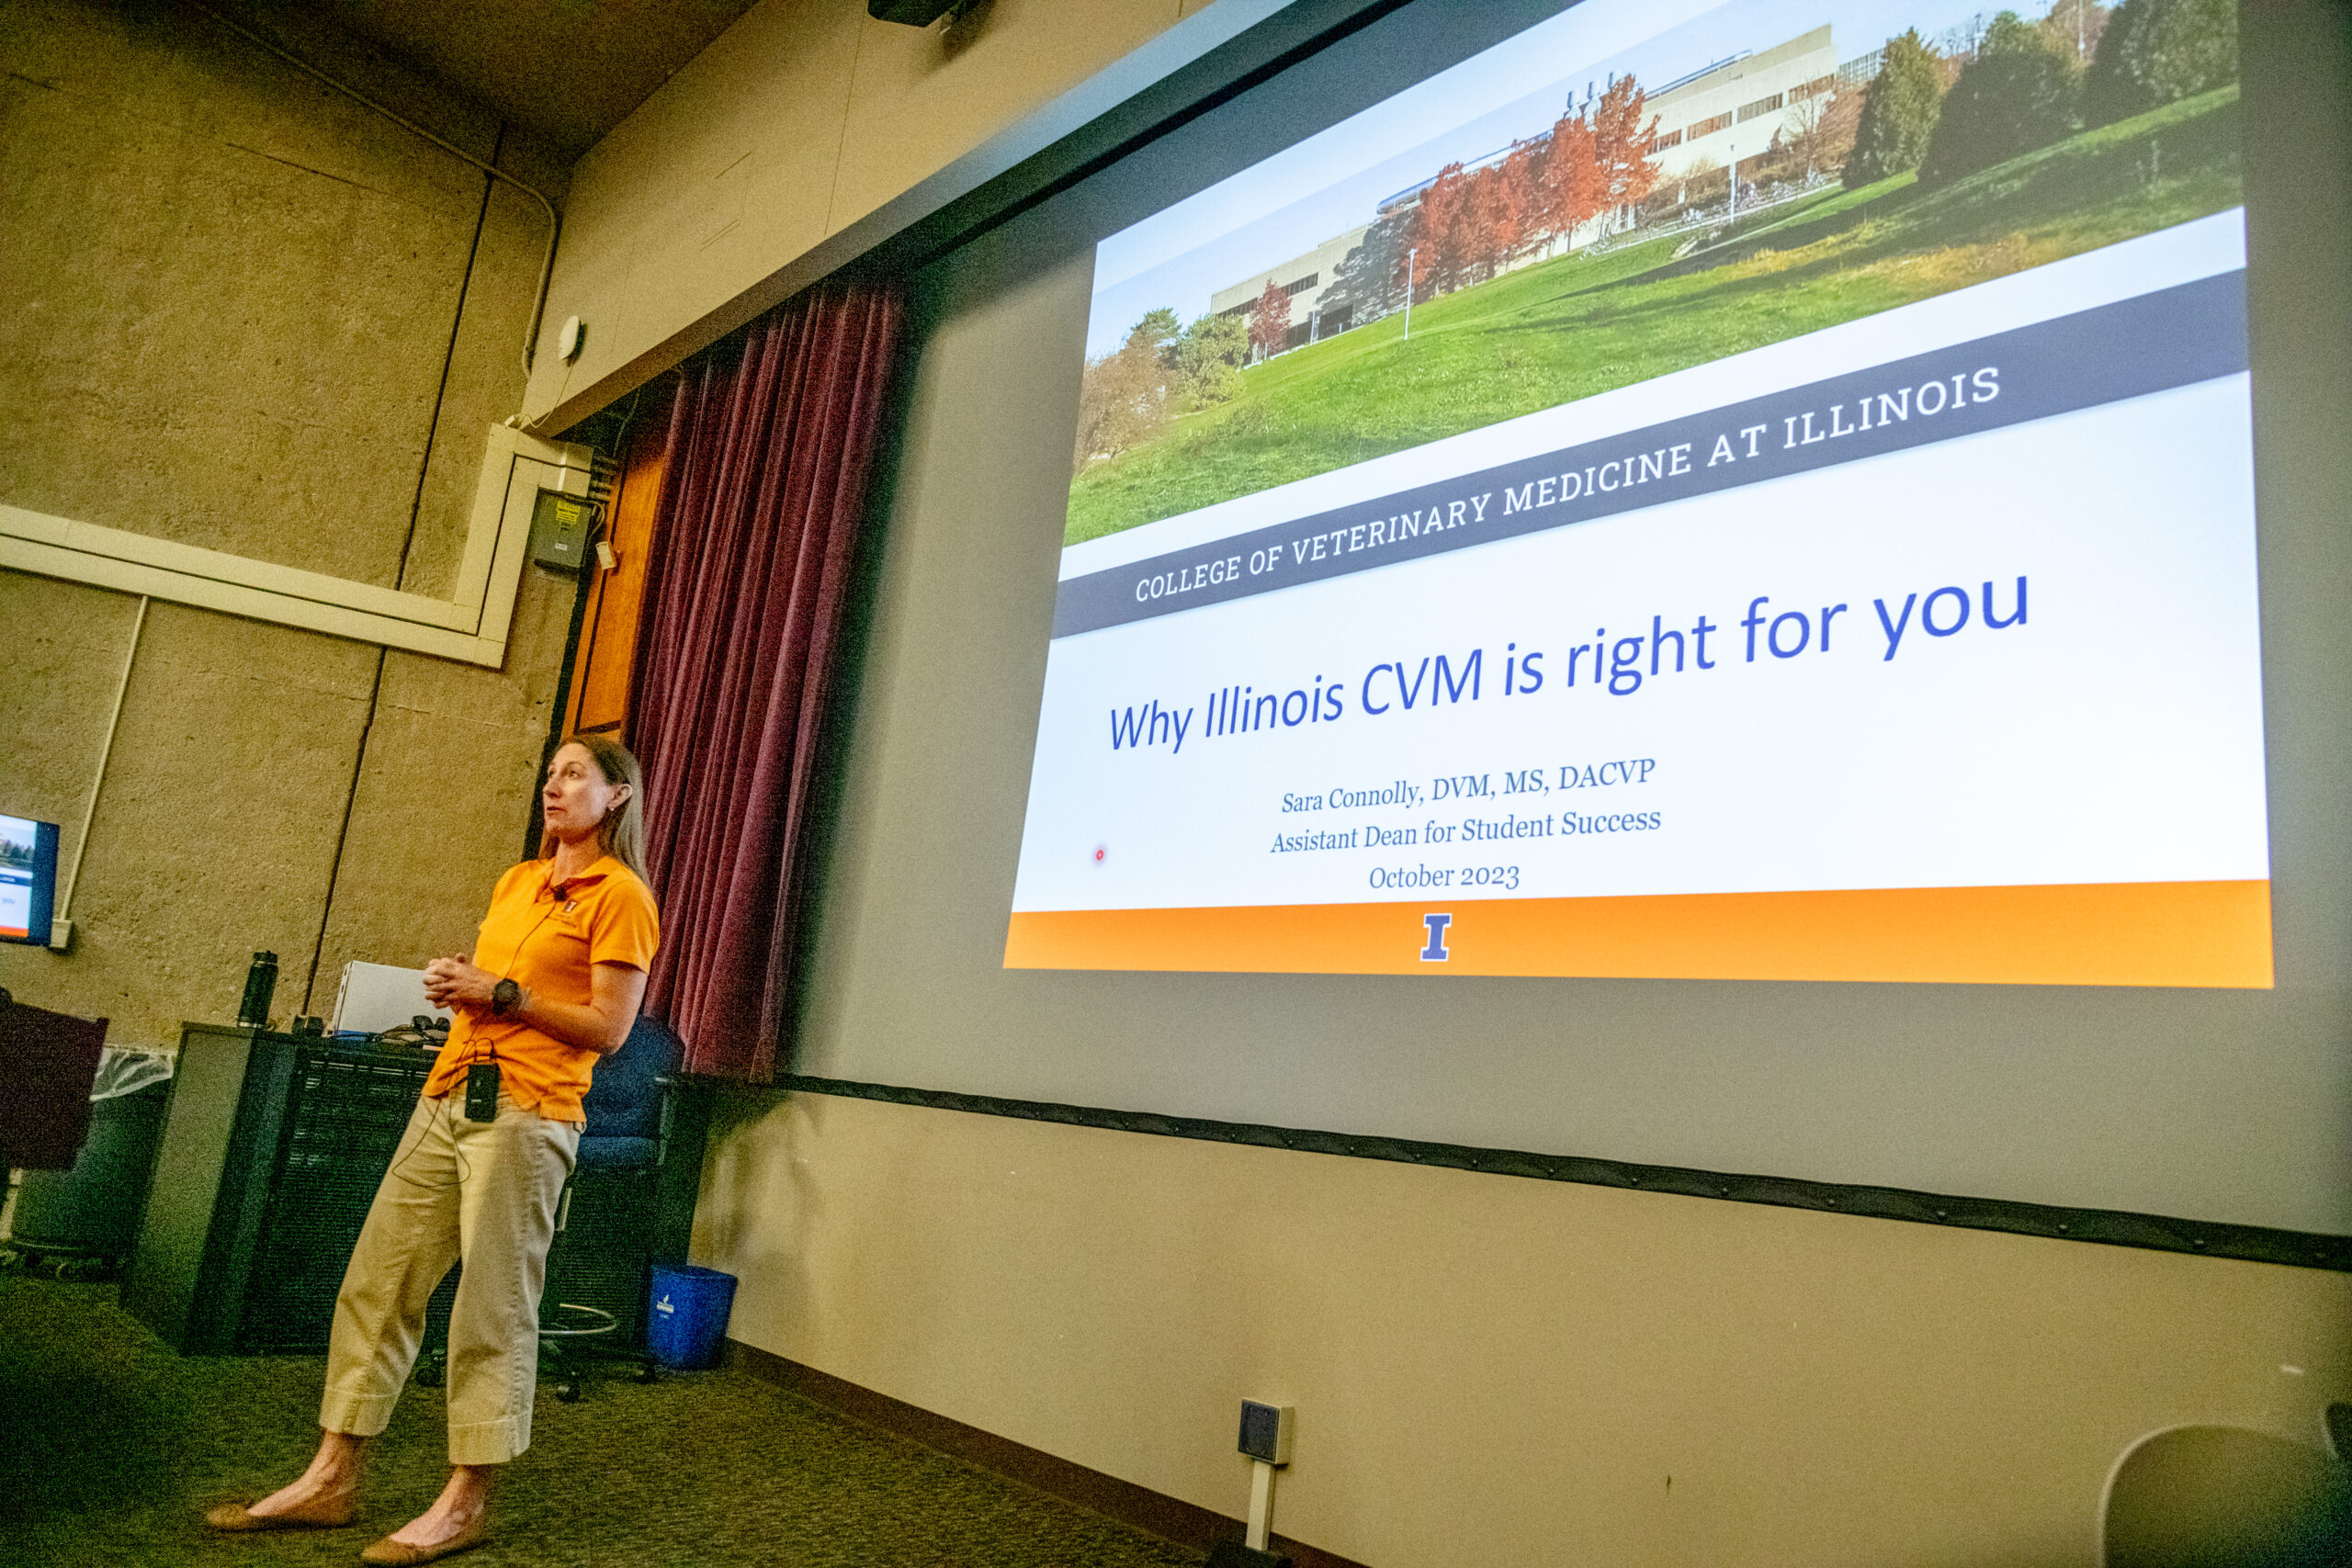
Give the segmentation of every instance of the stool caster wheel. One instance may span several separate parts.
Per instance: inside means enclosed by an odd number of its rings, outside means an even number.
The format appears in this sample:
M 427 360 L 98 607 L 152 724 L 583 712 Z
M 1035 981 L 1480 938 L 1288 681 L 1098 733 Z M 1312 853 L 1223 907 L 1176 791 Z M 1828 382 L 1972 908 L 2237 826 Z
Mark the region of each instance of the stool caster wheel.
M 419 1364 L 414 1374 L 414 1380 L 419 1386 L 436 1389 L 443 1387 L 446 1382 L 446 1366 L 437 1358 Z
M 560 1401 L 568 1404 L 577 1403 L 581 1396 L 581 1388 L 577 1382 L 568 1380 L 556 1384 L 554 1391 Z
M 641 1368 L 638 1376 L 638 1382 L 642 1384 L 653 1384 L 663 1381 L 664 1371 L 659 1362 L 647 1362 Z

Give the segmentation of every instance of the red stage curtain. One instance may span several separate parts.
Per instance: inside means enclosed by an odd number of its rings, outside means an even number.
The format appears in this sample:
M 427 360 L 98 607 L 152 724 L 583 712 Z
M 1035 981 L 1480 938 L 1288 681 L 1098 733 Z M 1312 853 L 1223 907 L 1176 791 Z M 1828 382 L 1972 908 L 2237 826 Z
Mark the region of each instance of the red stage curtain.
M 670 416 L 664 492 L 655 526 L 629 709 L 630 740 L 645 767 L 649 872 L 662 908 L 662 937 L 645 1005 L 681 1034 L 687 1072 L 759 1082 L 772 1077 L 778 1053 L 797 929 L 812 777 L 843 604 L 900 333 L 902 304 L 893 290 L 829 288 L 782 308 L 689 367 Z

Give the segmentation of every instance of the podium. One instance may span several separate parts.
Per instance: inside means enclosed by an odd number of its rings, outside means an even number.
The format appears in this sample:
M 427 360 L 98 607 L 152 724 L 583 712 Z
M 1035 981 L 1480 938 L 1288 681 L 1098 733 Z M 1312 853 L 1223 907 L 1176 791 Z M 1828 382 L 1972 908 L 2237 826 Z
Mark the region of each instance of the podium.
M 221 1025 L 186 1024 L 151 1187 L 121 1289 L 122 1308 L 187 1355 L 314 1352 L 325 1346 L 336 1291 L 371 1200 L 430 1069 L 432 1055 Z
M 235 1027 L 187 1023 L 147 1201 L 121 1286 L 121 1307 L 182 1354 L 313 1354 L 326 1348 L 336 1294 L 370 1204 L 432 1066 L 432 1053 Z M 669 1158 L 641 1184 L 582 1182 L 571 1219 L 574 1244 L 549 1280 L 550 1298 L 596 1306 L 633 1328 L 643 1314 L 645 1259 L 685 1256 L 710 1109 L 707 1095 L 681 1096 Z M 433 1319 L 445 1320 L 455 1273 L 435 1292 Z

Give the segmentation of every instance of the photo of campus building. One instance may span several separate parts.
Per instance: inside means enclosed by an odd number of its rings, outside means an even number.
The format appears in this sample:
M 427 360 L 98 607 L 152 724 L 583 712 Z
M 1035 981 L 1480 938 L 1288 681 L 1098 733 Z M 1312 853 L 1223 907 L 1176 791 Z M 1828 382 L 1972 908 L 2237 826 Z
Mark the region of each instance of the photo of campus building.
M 1740 51 L 1716 60 L 1645 95 L 1644 111 L 1658 127 L 1651 144 L 1663 182 L 1718 172 L 1760 154 L 1799 130 L 1804 116 L 1838 89 L 1860 87 L 1877 73 L 1880 50 L 1840 63 L 1829 24 L 1758 51 Z M 1438 176 L 1430 177 L 1383 198 L 1366 222 L 1308 251 L 1219 288 L 1211 296 L 1211 312 L 1238 318 L 1250 314 L 1270 282 L 1290 298 L 1290 320 L 1279 353 L 1316 342 L 1388 313 L 1359 299 L 1341 299 L 1327 310 L 1324 305 L 1349 258 L 1358 256 L 1375 222 L 1405 219 Z M 1621 207 L 1510 259 L 1504 270 L 1544 261 L 1633 226 L 1636 215 Z M 1589 110 L 1612 82 L 1588 83 L 1569 95 L 1568 110 Z M 1515 142 L 1463 164 L 1464 175 L 1498 165 L 1523 143 Z
M 1658 124 L 1653 141 L 1663 179 L 1675 180 L 1700 170 L 1732 164 L 1744 155 L 1752 157 L 1792 130 L 1804 105 L 1838 85 L 1838 62 L 1830 27 L 1826 25 L 1758 52 L 1716 62 L 1649 94 L 1644 107 Z
M 1088 360 L 1064 542 L 1091 539 L 1685 367 L 1706 357 L 1708 335 L 1754 347 L 2212 214 L 2240 201 L 2237 68 L 2218 23 L 2177 18 L 2215 0 L 2134 0 L 2166 9 L 2175 42 L 2156 45 L 2131 10 L 2060 0 L 2038 19 L 1931 17 L 1856 53 L 1842 13 L 1792 35 L 1758 29 L 1759 48 L 1737 49 L 1736 24 L 1688 47 L 1688 66 L 1653 92 L 1639 75 L 1597 66 L 1526 97 L 1479 137 L 1522 133 L 1472 158 L 1451 158 L 1431 141 L 1412 184 L 1371 199 L 1361 186 L 1319 210 L 1357 224 L 1302 254 L 1194 294 L 1214 275 L 1203 266 L 1174 299 L 1096 293 L 1090 336 L 1120 346 Z M 2165 54 L 2164 85 L 2120 87 L 2146 49 Z
M 1252 310 L 1270 281 L 1290 298 L 1291 322 L 1286 348 L 1344 331 L 1355 321 L 1353 306 L 1341 306 L 1326 319 L 1319 309 L 1323 299 L 1338 277 L 1340 265 L 1360 250 L 1370 223 L 1351 230 L 1298 256 L 1213 293 L 1211 311 L 1222 316 L 1243 317 Z

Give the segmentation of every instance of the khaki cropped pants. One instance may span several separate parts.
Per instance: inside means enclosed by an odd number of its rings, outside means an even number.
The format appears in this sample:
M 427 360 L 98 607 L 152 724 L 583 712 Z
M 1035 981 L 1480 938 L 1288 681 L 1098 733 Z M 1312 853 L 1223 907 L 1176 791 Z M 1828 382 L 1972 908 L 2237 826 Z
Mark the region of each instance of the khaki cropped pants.
M 560 1195 L 576 1157 L 579 1130 L 570 1123 L 546 1120 L 501 1095 L 495 1122 L 467 1121 L 461 1092 L 437 1100 L 421 1098 L 381 1184 L 345 1276 L 334 1311 L 320 1423 L 327 1430 L 371 1438 L 384 1430 L 418 1353 L 429 1299 L 454 1262 L 464 1262 L 449 1325 L 447 1379 L 448 1454 L 451 1464 L 483 1465 L 507 1462 L 529 1446 L 537 1357 L 537 1313 Z

